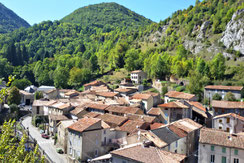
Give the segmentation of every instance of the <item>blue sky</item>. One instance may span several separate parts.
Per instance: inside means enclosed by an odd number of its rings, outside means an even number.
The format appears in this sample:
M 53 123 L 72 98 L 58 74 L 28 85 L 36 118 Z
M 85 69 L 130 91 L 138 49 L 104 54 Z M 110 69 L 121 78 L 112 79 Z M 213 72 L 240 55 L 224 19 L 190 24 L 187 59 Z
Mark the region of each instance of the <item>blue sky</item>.
M 91 4 L 95 4 L 103 2 L 115 2 L 124 6 L 156 22 L 163 20 L 169 16 L 175 11 L 179 9 L 184 9 L 190 6 L 195 4 L 195 0 L 0 0 L 0 2 L 13 11 L 28 22 L 28 23 L 32 25 L 36 23 L 39 23 L 46 20 L 59 20 L 70 13 L 79 8 Z

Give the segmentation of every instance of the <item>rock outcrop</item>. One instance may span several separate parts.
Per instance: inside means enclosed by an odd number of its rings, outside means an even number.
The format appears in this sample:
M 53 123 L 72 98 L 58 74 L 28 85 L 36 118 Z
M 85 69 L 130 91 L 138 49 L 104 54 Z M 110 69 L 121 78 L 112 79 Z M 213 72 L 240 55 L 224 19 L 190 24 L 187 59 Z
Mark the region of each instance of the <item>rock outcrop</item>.
M 244 9 L 243 9 L 236 11 L 233 15 L 231 21 L 227 24 L 226 29 L 223 33 L 222 37 L 220 41 L 228 48 L 234 48 L 232 49 L 236 51 L 240 51 L 240 53 L 244 55 Z

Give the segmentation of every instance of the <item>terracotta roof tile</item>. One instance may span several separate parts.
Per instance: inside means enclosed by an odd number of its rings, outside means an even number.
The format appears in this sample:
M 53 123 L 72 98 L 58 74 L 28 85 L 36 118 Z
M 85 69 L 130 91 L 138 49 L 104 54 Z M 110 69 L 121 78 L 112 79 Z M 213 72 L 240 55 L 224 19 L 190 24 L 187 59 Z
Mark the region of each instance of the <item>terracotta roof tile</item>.
M 101 81 L 96 81 L 98 80 L 85 84 L 83 85 L 85 86 L 95 86 L 105 84 Z
M 205 89 L 209 89 L 220 90 L 238 90 L 239 91 L 243 89 L 243 86 L 230 86 L 216 85 L 209 85 L 205 87 Z
M 120 88 L 118 88 L 113 91 L 117 92 L 124 93 L 136 92 L 136 90 L 134 89 Z
M 120 113 L 129 114 L 129 113 L 131 114 L 135 114 L 141 109 L 139 108 L 131 107 L 119 106 L 113 105 L 111 105 L 105 109 L 110 112 Z
M 155 147 L 142 147 L 142 145 L 137 145 L 135 146 L 125 147 L 111 152 L 111 154 L 116 156 L 117 155 L 121 157 L 127 158 L 129 160 L 133 160 L 137 162 L 150 163 L 153 161 L 155 163 L 179 163 L 185 159 L 187 157 L 184 155 L 178 154 L 169 152 L 159 149 Z
M 189 102 L 190 104 L 191 105 L 205 112 L 208 111 L 206 109 L 201 103 L 197 102 Z
M 132 97 L 132 99 L 139 99 L 146 100 L 150 98 L 151 97 L 153 96 L 149 94 L 141 94 L 137 93 L 139 94 L 134 94 Z
M 186 93 L 182 92 L 173 91 L 170 91 L 164 95 L 172 98 L 181 99 L 191 100 L 190 99 L 196 96 L 193 94 Z
M 77 115 L 86 109 L 83 107 L 86 105 L 80 105 L 76 107 L 75 108 L 75 109 L 70 112 L 70 113 L 74 115 Z
M 158 129 L 159 128 L 165 125 L 166 124 L 160 123 L 154 123 L 150 125 L 150 130 Z
M 133 133 L 137 131 L 138 131 L 139 127 L 141 129 L 147 129 L 149 126 L 149 124 L 145 122 L 136 120 L 129 120 L 126 122 L 121 126 L 120 127 L 121 131 L 125 131 L 129 133 Z
M 114 96 L 118 95 L 118 93 L 110 92 L 97 92 L 96 95 L 99 96 L 110 98 L 114 97 Z
M 95 103 L 89 103 L 85 106 L 88 108 L 96 109 L 100 110 L 104 110 L 108 107 L 110 106 L 108 105 L 101 104 Z
M 155 115 L 156 116 L 160 115 L 160 108 L 151 108 L 148 112 L 147 114 L 151 115 Z
M 102 120 L 112 127 L 116 127 L 121 125 L 126 121 L 129 119 L 126 117 L 119 116 L 110 114 L 102 114 L 104 115 L 100 115 L 95 118 L 97 118 Z
M 152 123 L 156 120 L 156 117 L 152 116 L 143 115 L 133 114 L 127 114 L 126 117 L 127 117 L 131 120 L 137 120 L 146 122 L 151 124 Z
M 75 123 L 68 127 L 69 129 L 74 130 L 80 132 L 82 132 L 90 127 L 95 124 L 101 121 L 100 119 L 94 118 L 90 118 L 87 117 L 80 119 Z
M 244 117 L 234 113 L 229 113 L 220 115 L 214 117 L 213 119 L 216 119 L 226 117 L 231 117 L 244 121 Z
M 244 149 L 244 136 L 240 135 L 238 135 L 230 134 L 230 133 L 215 129 L 206 128 L 202 128 L 200 132 L 200 137 L 199 142 L 205 144 L 220 145 L 218 146 L 230 147 L 235 148 Z
M 187 108 L 189 107 L 185 105 L 180 102 L 176 101 L 178 102 L 171 102 L 163 104 L 158 105 L 158 107 L 165 108 L 184 108 L 182 109 Z
M 212 102 L 212 106 L 213 108 L 217 108 L 232 109 L 244 109 L 244 102 L 240 102 L 226 101 L 219 101 L 213 100 Z
M 98 117 L 98 116 L 102 114 L 100 113 L 94 112 L 90 112 L 84 115 L 83 116 L 83 117 L 94 118 Z
M 53 114 L 49 115 L 50 119 L 55 120 L 65 120 L 69 119 L 67 116 L 63 115 L 51 115 Z

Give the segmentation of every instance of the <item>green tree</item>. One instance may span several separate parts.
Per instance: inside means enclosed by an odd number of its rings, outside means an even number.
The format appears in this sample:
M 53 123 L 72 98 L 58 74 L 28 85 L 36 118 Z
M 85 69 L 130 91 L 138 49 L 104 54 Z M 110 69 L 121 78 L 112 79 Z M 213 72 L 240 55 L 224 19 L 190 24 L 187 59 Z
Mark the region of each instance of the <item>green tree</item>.
M 6 122 L 1 126 L 0 141 L 0 161 L 3 162 L 17 162 L 30 163 L 28 162 L 37 163 L 44 163 L 44 158 L 40 158 L 38 155 L 38 144 L 35 148 L 34 151 L 26 151 L 25 148 L 25 144 L 27 141 L 28 140 L 26 135 L 24 134 L 21 139 L 22 140 L 18 141 L 17 137 L 13 137 L 15 132 L 14 131 L 15 121 L 8 121 L 10 122 Z
M 218 53 L 213 59 L 211 62 L 211 66 L 210 68 L 213 80 L 214 79 L 223 79 L 226 68 L 225 61 L 225 59 L 223 55 L 224 54 Z
M 7 99 L 9 105 L 14 104 L 18 105 L 19 104 L 20 104 L 21 97 L 19 91 L 20 90 L 16 87 L 14 86 L 10 89 L 9 96 L 8 95 Z
M 11 87 L 13 87 L 14 86 L 21 90 L 24 90 L 26 87 L 31 85 L 32 83 L 27 79 L 16 79 L 12 82 Z
M 218 93 L 215 93 L 212 98 L 214 100 L 222 100 L 221 94 L 220 96 Z
M 236 101 L 235 95 L 231 92 L 227 92 L 224 98 L 225 101 Z
M 42 92 L 40 91 L 36 91 L 34 95 L 34 99 L 36 100 L 40 99 L 44 97 Z
M 67 82 L 68 82 L 69 77 L 69 73 L 66 68 L 62 67 L 58 67 L 54 72 L 54 86 L 57 88 L 67 88 L 68 84 Z
M 69 75 L 70 76 L 69 81 L 68 80 L 69 85 L 74 86 L 80 86 L 86 82 L 89 81 L 90 77 L 91 79 L 91 71 L 89 69 L 85 68 L 81 69 L 75 67 L 71 69 Z

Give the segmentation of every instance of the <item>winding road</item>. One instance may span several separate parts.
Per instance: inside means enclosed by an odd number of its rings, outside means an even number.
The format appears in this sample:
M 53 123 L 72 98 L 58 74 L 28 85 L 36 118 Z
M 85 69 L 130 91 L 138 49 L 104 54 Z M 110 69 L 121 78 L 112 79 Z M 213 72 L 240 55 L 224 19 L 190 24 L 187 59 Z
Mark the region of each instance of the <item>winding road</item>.
M 40 133 L 38 129 L 33 126 L 32 126 L 31 122 L 32 118 L 29 116 L 22 121 L 23 126 L 26 128 L 28 127 L 29 129 L 29 133 L 33 138 L 37 140 L 38 145 L 41 147 L 54 163 L 68 163 L 68 161 L 65 155 L 60 154 L 56 152 L 56 149 L 54 145 L 54 140 L 52 139 L 46 139 L 42 138 Z

